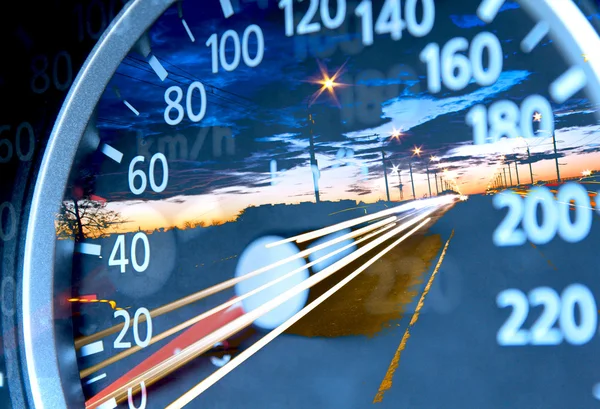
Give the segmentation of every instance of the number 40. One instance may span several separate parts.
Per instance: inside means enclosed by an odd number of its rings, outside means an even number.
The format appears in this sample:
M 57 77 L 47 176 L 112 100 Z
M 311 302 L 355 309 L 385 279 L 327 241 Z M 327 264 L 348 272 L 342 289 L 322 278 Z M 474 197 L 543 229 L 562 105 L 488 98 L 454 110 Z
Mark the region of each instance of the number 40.
M 148 239 L 146 234 L 142 232 L 138 232 L 133 237 L 131 244 L 131 260 L 134 270 L 138 272 L 142 272 L 146 270 L 149 265 L 150 257 L 150 248 Z M 119 235 L 116 241 L 109 258 L 108 263 L 109 266 L 120 266 L 121 273 L 125 273 L 125 266 L 129 264 L 129 260 L 126 256 L 125 235 Z M 138 240 L 141 240 L 144 247 L 144 251 L 143 262 L 139 265 L 136 253 Z M 116 256 L 118 252 L 120 256 Z

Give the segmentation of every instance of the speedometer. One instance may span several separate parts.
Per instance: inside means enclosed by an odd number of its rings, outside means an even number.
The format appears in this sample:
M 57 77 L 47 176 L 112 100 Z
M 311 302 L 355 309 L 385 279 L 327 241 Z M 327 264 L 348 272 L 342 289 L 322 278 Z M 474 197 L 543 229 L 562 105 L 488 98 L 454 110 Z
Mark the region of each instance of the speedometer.
M 101 35 L 89 21 L 80 28 L 100 37 L 69 90 L 42 157 L 23 228 L 24 250 L 13 254 L 23 276 L 6 284 L 15 287 L 20 330 L 21 379 L 26 388 L 22 398 L 31 408 L 334 408 L 593 407 L 600 399 L 600 377 L 594 369 L 600 364 L 598 241 L 600 57 L 595 8 L 568 0 L 278 0 L 131 0 Z M 49 66 L 36 66 L 31 87 L 62 85 L 60 55 Z M 7 221 L 18 212 L 11 203 L 0 205 L 0 235 L 7 236 Z M 34 131 L 25 125 L 17 127 L 15 152 L 26 157 L 20 141 Z M 12 294 L 2 281 L 2 307 Z

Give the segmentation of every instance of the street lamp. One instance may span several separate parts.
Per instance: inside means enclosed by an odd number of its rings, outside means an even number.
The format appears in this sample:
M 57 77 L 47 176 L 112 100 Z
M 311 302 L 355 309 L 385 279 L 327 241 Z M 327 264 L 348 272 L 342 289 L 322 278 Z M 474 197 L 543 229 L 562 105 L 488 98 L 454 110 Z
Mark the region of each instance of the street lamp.
M 312 83 L 320 84 L 321 88 L 315 92 L 307 102 L 307 106 L 309 125 L 309 130 L 310 134 L 309 138 L 310 152 L 310 162 L 313 179 L 314 191 L 316 203 L 320 203 L 319 183 L 320 173 L 315 154 L 314 135 L 313 127 L 314 121 L 310 108 L 311 106 L 326 89 L 329 92 L 339 107 L 339 103 L 335 91 L 335 87 L 345 85 L 341 83 L 336 82 L 336 80 L 342 73 L 344 67 L 343 65 L 331 76 L 329 76 L 327 69 L 321 62 L 318 62 L 320 71 L 322 78 L 318 80 L 311 80 Z
M 413 154 L 410 159 L 409 163 L 410 175 L 412 191 L 413 199 L 414 201 L 416 198 L 414 184 L 412 168 L 412 157 L 417 156 L 420 158 L 421 151 L 421 147 L 417 147 L 415 146 L 413 150 L 412 149 Z
M 437 168 L 434 168 L 434 175 L 436 186 L 436 195 L 439 195 L 438 181 L 437 178 Z M 438 162 L 439 160 L 439 158 L 435 156 L 432 155 L 430 158 L 430 162 Z

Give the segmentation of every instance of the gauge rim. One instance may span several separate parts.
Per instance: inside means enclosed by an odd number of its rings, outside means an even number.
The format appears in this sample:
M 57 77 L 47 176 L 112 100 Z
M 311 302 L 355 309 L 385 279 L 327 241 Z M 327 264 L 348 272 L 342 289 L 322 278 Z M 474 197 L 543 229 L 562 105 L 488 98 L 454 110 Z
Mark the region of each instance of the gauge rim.
M 54 316 L 40 317 L 35 315 L 36 311 L 53 311 L 54 264 L 56 247 L 55 216 L 58 211 L 80 142 L 101 96 L 118 66 L 139 39 L 148 29 L 176 0 L 130 0 L 102 36 L 86 60 L 72 85 L 54 125 L 42 160 L 31 203 L 31 209 L 25 231 L 26 235 L 23 259 L 23 279 L 19 312 L 22 325 L 21 337 L 28 377 L 28 387 L 34 408 L 64 408 L 69 406 L 62 383 L 59 369 L 58 354 L 53 326 Z M 586 72 L 588 81 L 584 90 L 593 102 L 600 103 L 600 58 L 594 58 L 593 49 L 600 49 L 600 38 L 587 19 L 572 1 L 556 0 L 518 0 L 521 5 L 534 21 L 549 21 L 552 37 L 558 44 L 562 57 L 572 66 L 582 66 Z M 588 66 L 580 62 L 582 53 L 589 54 Z M 591 31 L 595 35 L 590 40 L 581 38 Z M 53 330 L 35 331 L 48 325 Z
M 31 208 L 26 229 L 21 297 L 20 319 L 22 323 L 22 342 L 29 390 L 33 408 L 69 408 L 59 367 L 59 358 L 53 325 L 54 319 L 53 296 L 56 237 L 54 220 L 59 208 L 80 141 L 101 96 L 120 63 L 138 40 L 148 29 L 176 0 L 133 0 L 127 3 L 102 36 L 87 58 L 72 85 L 56 120 L 43 156 L 31 203 Z M 50 311 L 52 316 L 39 316 L 40 311 Z

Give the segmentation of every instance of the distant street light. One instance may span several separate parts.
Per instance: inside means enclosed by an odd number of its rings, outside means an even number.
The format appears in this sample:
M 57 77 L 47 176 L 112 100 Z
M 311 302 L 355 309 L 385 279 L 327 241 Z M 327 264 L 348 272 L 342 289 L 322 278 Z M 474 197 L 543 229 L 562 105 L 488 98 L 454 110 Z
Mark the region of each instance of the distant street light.
M 413 154 L 410 159 L 409 164 L 410 175 L 412 191 L 413 200 L 417 200 L 416 199 L 413 176 L 412 167 L 412 159 L 416 154 L 420 159 L 421 147 L 417 147 L 415 146 L 413 150 L 412 149 Z

